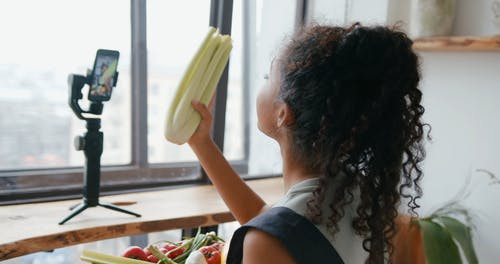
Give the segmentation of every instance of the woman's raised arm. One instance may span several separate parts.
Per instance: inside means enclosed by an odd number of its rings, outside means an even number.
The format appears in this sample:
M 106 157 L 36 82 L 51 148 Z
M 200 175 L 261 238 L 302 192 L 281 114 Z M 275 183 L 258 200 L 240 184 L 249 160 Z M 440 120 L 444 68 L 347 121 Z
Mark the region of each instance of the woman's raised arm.
M 210 132 L 212 121 L 212 115 L 206 106 L 199 102 L 193 100 L 192 105 L 200 114 L 202 118 L 200 124 L 188 143 L 198 158 L 203 168 L 235 218 L 242 225 L 265 210 L 267 206 L 260 196 L 255 193 L 239 176 L 230 165 L 214 142 L 210 136 Z

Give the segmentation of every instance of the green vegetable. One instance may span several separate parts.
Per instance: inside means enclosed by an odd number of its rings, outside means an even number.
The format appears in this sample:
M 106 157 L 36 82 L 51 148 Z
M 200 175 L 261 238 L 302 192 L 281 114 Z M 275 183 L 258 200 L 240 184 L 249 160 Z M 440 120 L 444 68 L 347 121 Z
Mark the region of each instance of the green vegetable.
M 152 264 L 149 262 L 121 257 L 100 253 L 88 250 L 83 250 L 82 255 L 80 258 L 85 261 L 95 264 L 114 264 L 118 263 L 123 264 Z
M 181 244 L 174 249 L 169 251 L 164 254 L 155 245 L 162 241 L 150 244 L 146 249 L 159 260 L 157 264 L 184 264 L 189 255 L 194 251 L 195 251 L 206 245 L 211 245 L 217 242 L 224 242 L 224 240 L 216 235 L 215 232 L 211 232 L 204 234 L 201 233 L 201 229 L 199 227 L 195 237 L 184 239 Z M 83 260 L 95 264 L 152 264 L 150 262 L 104 254 L 87 250 L 83 250 L 81 258 Z M 175 257 L 173 260 L 167 257 L 168 253 L 175 251 L 180 248 L 185 248 L 186 250 L 181 254 Z M 168 243 L 175 244 L 172 241 Z
M 159 259 L 159 264 L 177 264 L 177 263 L 169 258 L 155 247 L 154 245 L 149 245 L 148 248 L 149 252 L 157 258 Z
M 227 63 L 232 47 L 232 41 L 229 35 L 222 36 L 215 28 L 210 27 L 208 32 L 202 43 L 185 72 L 179 84 L 168 110 L 165 125 L 165 138 L 169 141 L 178 144 L 184 144 L 189 139 L 196 129 L 201 119 L 200 115 L 191 105 L 191 100 L 196 100 L 206 105 L 208 104 L 214 93 L 218 82 Z
M 182 254 L 173 259 L 175 260 L 174 261 L 179 264 L 184 264 L 189 255 L 194 251 L 195 251 L 206 245 L 210 245 L 216 242 L 224 242 L 224 240 L 216 235 L 215 232 L 211 232 L 204 234 L 201 233 L 201 229 L 199 227 L 197 233 L 194 238 L 189 239 L 190 245 L 188 249 Z

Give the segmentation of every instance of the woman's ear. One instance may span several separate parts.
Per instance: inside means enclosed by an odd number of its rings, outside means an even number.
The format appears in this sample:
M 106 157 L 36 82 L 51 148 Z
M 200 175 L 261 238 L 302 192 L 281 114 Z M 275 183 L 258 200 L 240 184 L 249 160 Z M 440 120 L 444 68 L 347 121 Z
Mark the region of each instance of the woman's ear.
M 295 121 L 295 119 L 293 113 L 291 109 L 286 103 L 282 103 L 279 108 L 278 112 L 277 123 L 277 127 L 279 128 L 284 126 L 286 127 L 292 125 Z

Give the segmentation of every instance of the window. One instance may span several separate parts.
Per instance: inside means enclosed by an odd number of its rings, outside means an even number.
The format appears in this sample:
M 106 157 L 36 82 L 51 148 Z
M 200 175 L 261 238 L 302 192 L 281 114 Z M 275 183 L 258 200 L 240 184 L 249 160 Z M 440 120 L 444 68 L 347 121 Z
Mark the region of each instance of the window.
M 240 73 L 243 91 L 246 126 L 245 143 L 247 147 L 248 173 L 250 177 L 254 176 L 280 174 L 282 169 L 279 147 L 274 141 L 260 132 L 257 126 L 257 119 L 255 105 L 257 95 L 264 82 L 264 76 L 268 73 L 272 59 L 278 55 L 279 49 L 282 45 L 293 32 L 296 14 L 296 5 L 291 5 L 289 1 L 285 0 L 267 1 L 263 0 L 253 1 L 235 0 L 235 9 L 233 13 L 233 35 L 238 36 L 237 31 L 241 32 L 241 39 L 235 38 L 235 50 L 241 50 L 241 65 L 231 63 L 230 72 Z M 233 94 L 239 93 L 238 89 L 234 89 L 230 86 L 228 99 Z M 240 46 L 243 42 L 246 46 Z M 281 15 L 276 16 L 277 12 Z
M 160 0 L 147 0 L 147 21 L 148 29 L 147 33 L 148 53 L 148 153 L 149 161 L 153 163 L 196 161 L 196 157 L 187 145 L 178 146 L 163 140 L 164 121 L 167 109 L 177 88 L 178 83 L 184 71 L 207 31 L 210 12 L 210 1 L 200 0 L 177 1 L 174 7 L 171 2 Z
M 222 135 L 224 154 L 244 177 L 273 175 L 282 173 L 278 145 L 258 131 L 255 107 L 255 99 L 272 59 L 287 36 L 293 32 L 297 10 L 288 0 L 266 1 L 194 0 L 173 2 L 157 0 L 106 1 L 90 0 L 76 8 L 74 3 L 62 0 L 44 1 L 21 0 L 0 4 L 0 29 L 4 35 L 0 56 L 0 204 L 67 198 L 78 198 L 83 183 L 82 178 L 84 153 L 73 148 L 73 137 L 86 133 L 85 122 L 75 117 L 68 105 L 67 77 L 69 73 L 83 74 L 92 66 L 96 50 L 100 48 L 120 50 L 118 83 L 109 102 L 104 103 L 101 130 L 104 134 L 104 149 L 102 157 L 101 192 L 106 193 L 203 181 L 197 160 L 189 148 L 168 143 L 163 138 L 163 124 L 168 104 L 184 69 L 205 34 L 210 21 L 225 21 L 234 41 L 227 77 L 227 101 L 222 128 L 215 134 Z M 222 116 L 219 109 L 214 118 Z M 82 99 L 84 107 L 89 103 Z
M 45 168 L 79 166 L 83 163 L 83 155 L 73 149 L 71 142 L 74 136 L 82 132 L 85 123 L 74 116 L 67 104 L 68 90 L 66 78 L 69 73 L 84 73 L 88 67 L 92 67 L 93 59 L 98 48 L 116 49 L 121 51 L 119 85 L 113 95 L 112 103 L 106 104 L 103 118 L 103 130 L 107 138 L 102 163 L 106 165 L 130 163 L 130 97 L 130 53 L 129 6 L 120 4 L 118 0 L 104 2 L 93 0 L 79 6 L 78 13 L 74 9 L 74 4 L 67 1 L 53 1 L 48 3 L 43 1 L 22 0 L 0 3 L 0 29 L 3 35 L 0 53 L 0 125 L 0 170 L 34 169 Z

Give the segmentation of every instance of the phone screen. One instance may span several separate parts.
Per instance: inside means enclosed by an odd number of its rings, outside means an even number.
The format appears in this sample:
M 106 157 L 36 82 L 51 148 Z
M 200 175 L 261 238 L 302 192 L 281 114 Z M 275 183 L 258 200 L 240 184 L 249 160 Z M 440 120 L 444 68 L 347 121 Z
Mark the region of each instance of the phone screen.
M 117 69 L 119 55 L 119 51 L 109 50 L 103 50 L 101 49 L 97 51 L 95 62 L 92 72 L 91 81 L 88 98 L 91 101 L 106 101 L 110 99 L 112 91 L 112 87 L 114 86 L 114 79 Z

